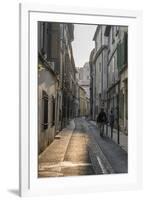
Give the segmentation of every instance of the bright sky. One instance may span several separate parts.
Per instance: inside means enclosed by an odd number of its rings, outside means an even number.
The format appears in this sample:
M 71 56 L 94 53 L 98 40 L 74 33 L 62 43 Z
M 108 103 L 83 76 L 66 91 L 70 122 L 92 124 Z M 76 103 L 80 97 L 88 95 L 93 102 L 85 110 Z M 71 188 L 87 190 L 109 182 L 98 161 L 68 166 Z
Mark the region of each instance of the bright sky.
M 89 61 L 89 57 L 91 52 L 95 45 L 94 44 L 93 37 L 97 26 L 95 25 L 86 25 L 74 24 L 74 41 L 72 42 L 73 54 L 75 62 L 76 67 L 83 67 L 84 63 Z

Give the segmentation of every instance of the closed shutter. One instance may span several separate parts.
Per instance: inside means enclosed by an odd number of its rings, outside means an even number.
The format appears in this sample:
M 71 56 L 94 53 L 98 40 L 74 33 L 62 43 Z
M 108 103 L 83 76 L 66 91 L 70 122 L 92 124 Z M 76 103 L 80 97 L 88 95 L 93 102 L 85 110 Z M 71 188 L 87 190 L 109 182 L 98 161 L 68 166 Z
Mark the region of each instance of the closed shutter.
M 117 47 L 117 67 L 119 71 L 123 68 L 126 63 L 127 65 L 127 57 L 128 59 L 127 52 L 128 52 L 127 49 L 128 48 L 127 45 L 127 34 L 125 31 L 124 35 L 123 42 L 118 44 Z
M 48 128 L 48 96 L 46 92 L 44 90 L 43 93 L 43 128 L 46 129 Z
M 125 31 L 124 36 L 124 64 L 127 64 L 128 60 L 128 37 L 127 39 L 128 35 Z
M 52 102 L 53 108 L 53 112 L 52 115 L 53 113 L 52 120 L 52 124 L 54 127 L 55 123 L 55 99 L 54 96 Z
M 51 100 L 51 109 L 50 107 L 51 113 L 51 120 L 50 118 L 51 121 L 50 123 L 52 127 L 53 126 L 55 125 L 55 99 L 52 95 Z

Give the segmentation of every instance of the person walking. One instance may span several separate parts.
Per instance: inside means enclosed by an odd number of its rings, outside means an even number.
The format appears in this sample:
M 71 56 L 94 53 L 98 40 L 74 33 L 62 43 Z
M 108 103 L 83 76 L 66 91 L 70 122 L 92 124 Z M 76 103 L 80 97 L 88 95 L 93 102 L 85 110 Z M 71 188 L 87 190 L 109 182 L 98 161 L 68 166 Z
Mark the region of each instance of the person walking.
M 99 124 L 100 132 L 100 136 L 103 137 L 104 133 L 104 126 L 107 121 L 107 117 L 105 111 L 104 113 L 104 108 L 101 108 L 101 110 L 98 116 L 97 117 L 97 123 Z
M 111 129 L 111 138 L 113 138 L 113 130 L 115 117 L 114 116 L 113 110 L 111 110 L 109 118 L 109 122 Z

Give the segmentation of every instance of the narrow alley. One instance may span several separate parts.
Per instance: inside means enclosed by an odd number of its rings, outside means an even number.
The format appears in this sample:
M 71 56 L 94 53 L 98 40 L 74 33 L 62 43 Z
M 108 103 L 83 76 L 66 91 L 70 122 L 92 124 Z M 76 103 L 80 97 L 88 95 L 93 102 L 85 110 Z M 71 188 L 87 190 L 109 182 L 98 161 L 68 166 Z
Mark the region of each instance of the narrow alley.
M 128 53 L 127 49 L 128 45 L 128 27 L 124 26 L 92 24 L 78 24 L 59 22 L 46 22 L 40 21 L 38 24 L 38 122 L 38 177 L 57 177 L 87 175 L 114 174 L 119 173 L 128 173 Z
M 69 125 L 65 128 L 57 135 L 55 139 L 39 156 L 39 177 L 54 177 L 67 176 L 88 175 L 101 174 L 122 173 L 127 173 L 128 169 L 127 168 L 127 152 L 114 142 L 110 138 L 105 136 L 106 137 L 100 138 L 99 131 L 97 127 L 93 122 L 86 119 L 83 117 L 81 118 L 77 118 L 70 121 Z

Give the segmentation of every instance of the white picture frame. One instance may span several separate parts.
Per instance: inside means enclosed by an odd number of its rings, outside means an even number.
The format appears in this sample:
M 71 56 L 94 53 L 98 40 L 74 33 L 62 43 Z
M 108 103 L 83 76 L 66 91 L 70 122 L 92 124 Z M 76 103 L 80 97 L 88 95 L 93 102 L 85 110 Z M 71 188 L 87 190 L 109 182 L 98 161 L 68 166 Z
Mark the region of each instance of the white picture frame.
M 142 112 L 142 104 L 141 100 L 142 94 L 141 84 L 142 72 L 142 64 L 141 51 L 142 41 L 141 37 L 142 21 L 142 15 L 140 11 L 112 10 L 100 10 L 97 8 L 90 9 L 85 7 L 81 8 L 75 7 L 66 7 L 38 4 L 20 4 L 19 8 L 20 12 L 20 35 L 20 53 L 19 57 L 20 71 L 20 138 L 20 180 L 19 185 L 20 196 L 29 196 L 46 195 L 61 194 L 84 193 L 89 193 L 101 191 L 114 191 L 139 189 L 142 185 L 142 142 L 142 122 L 140 117 Z M 128 43 L 128 77 L 129 81 L 128 88 L 129 92 L 128 107 L 129 122 L 128 127 L 129 132 L 128 139 L 128 174 L 122 174 L 98 176 L 90 176 L 55 178 L 37 178 L 37 99 L 37 22 L 38 20 L 42 21 L 69 22 L 77 23 L 100 24 L 123 25 L 128 26 L 128 32 L 129 36 Z

